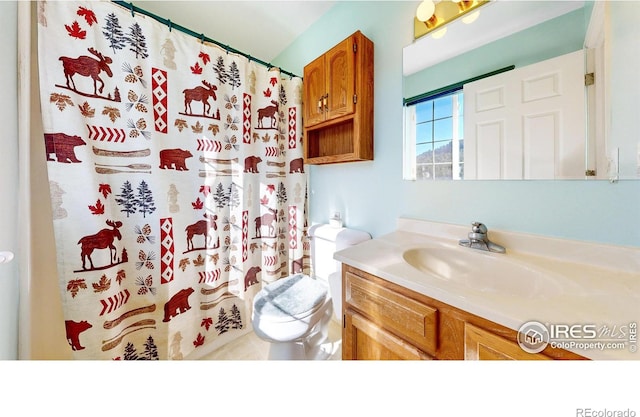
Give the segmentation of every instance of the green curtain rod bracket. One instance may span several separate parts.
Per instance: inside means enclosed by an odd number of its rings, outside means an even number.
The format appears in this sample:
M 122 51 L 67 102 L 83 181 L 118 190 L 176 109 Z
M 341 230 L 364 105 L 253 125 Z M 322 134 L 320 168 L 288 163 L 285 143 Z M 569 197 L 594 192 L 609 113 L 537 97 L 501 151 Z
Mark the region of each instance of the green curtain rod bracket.
M 254 61 L 270 69 L 273 68 L 273 65 L 230 47 L 207 37 L 203 34 L 198 34 L 191 30 L 180 25 L 172 23 L 170 19 L 163 18 L 136 6 L 131 2 L 112 0 L 112 2 L 120 6 L 131 10 L 132 17 L 135 17 L 134 12 L 147 16 L 159 22 L 168 26 L 170 31 L 173 27 L 186 34 L 201 40 L 201 43 L 207 42 L 212 43 L 220 47 L 225 49 L 227 53 L 231 52 L 245 57 L 250 61 Z M 281 74 L 289 75 L 291 78 L 295 77 L 302 78 L 290 72 L 280 69 Z

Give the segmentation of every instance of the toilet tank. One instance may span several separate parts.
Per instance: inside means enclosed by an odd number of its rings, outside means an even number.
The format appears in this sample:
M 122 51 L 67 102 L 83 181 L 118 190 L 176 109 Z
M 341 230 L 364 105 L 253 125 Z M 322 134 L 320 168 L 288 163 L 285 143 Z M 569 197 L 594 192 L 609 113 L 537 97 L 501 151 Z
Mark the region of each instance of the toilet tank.
M 341 263 L 334 260 L 333 257 L 335 252 L 371 239 L 370 234 L 362 231 L 343 227 L 339 228 L 326 224 L 318 224 L 310 227 L 309 232 L 311 239 L 311 261 L 312 275 L 327 282 L 329 275 L 340 270 Z

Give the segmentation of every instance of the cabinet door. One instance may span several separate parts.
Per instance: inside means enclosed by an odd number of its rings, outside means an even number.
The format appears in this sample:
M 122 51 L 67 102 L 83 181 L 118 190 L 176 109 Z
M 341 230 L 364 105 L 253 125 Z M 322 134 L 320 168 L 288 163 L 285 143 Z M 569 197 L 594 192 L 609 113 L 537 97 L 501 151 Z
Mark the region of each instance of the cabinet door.
M 530 354 L 521 349 L 517 343 L 465 322 L 465 360 L 549 360 L 552 359 L 542 354 Z
M 333 119 L 345 115 L 350 114 L 354 112 L 355 79 L 355 55 L 354 51 L 355 37 L 351 36 L 334 47 L 325 54 L 326 66 L 327 106 L 326 120 Z
M 325 115 L 325 107 L 324 102 L 326 102 L 325 93 L 326 95 L 325 80 L 325 56 L 322 55 L 304 67 L 304 96 L 304 126 L 311 126 L 324 121 Z
M 342 355 L 344 360 L 410 360 L 431 359 L 428 355 L 409 343 L 384 330 L 354 311 L 347 309 L 345 312 L 345 327 L 343 335 L 343 351 Z

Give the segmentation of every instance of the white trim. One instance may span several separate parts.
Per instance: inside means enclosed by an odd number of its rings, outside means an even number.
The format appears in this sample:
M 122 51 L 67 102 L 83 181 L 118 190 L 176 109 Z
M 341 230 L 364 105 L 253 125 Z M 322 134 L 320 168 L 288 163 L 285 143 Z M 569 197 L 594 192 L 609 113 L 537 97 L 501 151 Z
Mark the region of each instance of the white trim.
M 585 36 L 584 46 L 587 48 L 595 48 L 601 45 L 604 41 L 604 31 L 605 9 L 605 1 L 595 1 L 591 14 L 587 30 Z
M 597 179 L 608 179 L 608 152 L 607 147 L 610 125 L 610 102 L 608 82 L 608 57 L 610 53 L 607 38 L 609 9 L 606 1 L 595 1 L 586 32 L 584 46 L 588 51 L 587 71 L 594 73 L 595 83 L 587 88 L 587 112 L 588 116 L 587 135 L 588 150 L 587 159 L 587 168 L 597 170 Z
M 19 151 L 18 155 L 19 165 L 19 214 L 18 223 L 20 252 L 19 257 L 20 294 L 18 336 L 18 359 L 29 359 L 31 355 L 31 298 L 30 294 L 31 276 L 31 203 L 30 199 L 31 187 L 31 151 L 30 147 L 31 137 L 31 43 L 32 24 L 31 20 L 32 2 L 19 1 L 18 7 L 18 131 Z
M 404 140 L 403 155 L 403 180 L 416 180 L 416 110 L 415 105 L 410 106 L 406 105 L 403 108 L 403 136 Z

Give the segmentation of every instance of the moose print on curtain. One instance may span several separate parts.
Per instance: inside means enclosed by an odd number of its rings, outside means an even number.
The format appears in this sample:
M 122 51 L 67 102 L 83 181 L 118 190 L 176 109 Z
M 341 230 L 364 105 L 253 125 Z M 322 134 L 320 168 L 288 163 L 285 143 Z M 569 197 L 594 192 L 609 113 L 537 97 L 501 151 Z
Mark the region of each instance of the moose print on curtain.
M 250 331 L 251 300 L 263 285 L 295 272 L 308 273 L 308 242 L 306 232 L 307 189 L 301 150 L 301 78 L 280 76 L 279 72 L 170 28 L 164 24 L 107 1 L 39 3 L 39 59 L 41 104 L 61 294 L 68 345 L 77 359 L 178 359 L 199 357 Z

